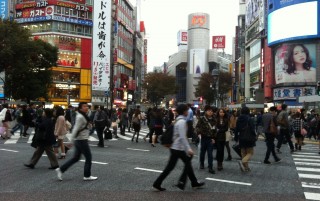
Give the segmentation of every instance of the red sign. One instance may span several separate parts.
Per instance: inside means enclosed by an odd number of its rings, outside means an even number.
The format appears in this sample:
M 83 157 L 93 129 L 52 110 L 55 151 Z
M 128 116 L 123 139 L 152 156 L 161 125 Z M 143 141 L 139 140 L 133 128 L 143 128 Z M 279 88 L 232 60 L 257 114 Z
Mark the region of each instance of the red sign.
M 198 15 L 200 16 L 193 16 L 191 22 L 192 26 L 193 25 L 203 26 L 206 22 L 206 16 L 202 15 Z
M 220 48 L 224 49 L 225 47 L 225 36 L 213 36 L 212 39 L 212 48 L 215 49 Z
M 188 41 L 188 32 L 182 32 L 181 35 L 181 41 L 186 42 Z
M 35 2 L 26 2 L 18 4 L 15 6 L 17 10 L 21 9 L 32 8 L 36 8 L 45 7 L 49 5 L 55 5 L 63 7 L 75 9 L 81 11 L 87 11 L 92 12 L 92 6 L 85 6 L 84 3 L 86 1 L 82 0 L 76 0 L 72 1 L 77 3 L 66 2 L 61 0 L 60 0 L 45 0 L 47 1 Z M 75 4 L 78 3 L 80 4 Z

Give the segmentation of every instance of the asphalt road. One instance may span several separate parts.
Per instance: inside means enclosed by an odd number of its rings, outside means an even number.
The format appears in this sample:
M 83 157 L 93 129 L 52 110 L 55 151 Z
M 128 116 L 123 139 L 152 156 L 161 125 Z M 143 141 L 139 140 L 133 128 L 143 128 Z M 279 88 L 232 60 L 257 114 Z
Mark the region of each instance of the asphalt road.
M 285 144 L 282 149 L 283 153 L 279 155 L 283 160 L 279 163 L 268 165 L 262 164 L 266 148 L 265 143 L 261 140 L 257 142 L 254 155 L 250 164 L 252 171 L 248 173 L 242 173 L 237 163 L 239 157 L 233 152 L 233 160 L 223 162 L 224 169 L 213 175 L 206 170 L 199 170 L 197 147 L 193 146 L 196 154 L 193 160 L 193 166 L 198 179 L 207 183 L 203 189 L 193 190 L 189 182 L 184 192 L 173 186 L 178 179 L 183 167 L 179 161 L 175 169 L 161 185 L 168 190 L 164 192 L 157 192 L 151 189 L 153 182 L 166 165 L 169 155 L 168 149 L 158 145 L 152 148 L 149 143 L 142 140 L 138 143 L 129 141 L 131 133 L 126 133 L 126 137 L 115 140 L 105 142 L 106 148 L 96 147 L 95 134 L 90 142 L 93 157 L 92 176 L 99 176 L 97 181 L 83 181 L 83 170 L 84 162 L 80 161 L 63 174 L 63 181 L 58 181 L 54 170 L 47 170 L 50 165 L 46 156 L 42 157 L 34 169 L 28 169 L 22 165 L 28 162 L 34 151 L 27 139 L 19 140 L 14 143 L 7 143 L 1 139 L 0 148 L 0 201 L 33 200 L 136 200 L 244 200 L 306 200 L 306 196 L 311 200 L 320 200 L 320 157 L 317 146 L 313 144 L 307 144 L 302 151 L 292 155 Z M 62 164 L 72 156 L 72 148 L 65 159 L 58 162 Z

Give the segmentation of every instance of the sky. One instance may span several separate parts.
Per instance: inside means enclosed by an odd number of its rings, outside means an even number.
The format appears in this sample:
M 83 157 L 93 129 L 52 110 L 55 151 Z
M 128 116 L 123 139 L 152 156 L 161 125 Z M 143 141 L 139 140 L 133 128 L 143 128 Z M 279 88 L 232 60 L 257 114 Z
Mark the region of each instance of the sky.
M 188 30 L 188 15 L 192 13 L 199 12 L 209 13 L 210 17 L 210 36 L 221 35 L 226 35 L 226 45 L 225 52 L 232 55 L 232 39 L 235 35 L 235 27 L 237 24 L 237 18 L 239 11 L 239 0 L 141 0 L 141 17 L 140 21 L 144 21 L 145 25 L 148 42 L 148 71 L 151 72 L 154 66 L 161 66 L 163 63 L 168 61 L 169 56 L 177 52 L 178 51 L 177 42 L 177 34 L 179 30 Z M 135 7 L 136 3 L 136 0 L 129 0 Z M 212 39 L 210 38 L 210 45 Z

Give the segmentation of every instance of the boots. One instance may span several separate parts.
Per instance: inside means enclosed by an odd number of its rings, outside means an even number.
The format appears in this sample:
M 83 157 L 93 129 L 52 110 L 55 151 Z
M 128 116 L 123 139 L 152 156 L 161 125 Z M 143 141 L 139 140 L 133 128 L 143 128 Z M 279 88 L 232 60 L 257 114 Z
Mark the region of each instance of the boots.
M 299 144 L 295 143 L 295 149 L 298 150 L 298 145 Z

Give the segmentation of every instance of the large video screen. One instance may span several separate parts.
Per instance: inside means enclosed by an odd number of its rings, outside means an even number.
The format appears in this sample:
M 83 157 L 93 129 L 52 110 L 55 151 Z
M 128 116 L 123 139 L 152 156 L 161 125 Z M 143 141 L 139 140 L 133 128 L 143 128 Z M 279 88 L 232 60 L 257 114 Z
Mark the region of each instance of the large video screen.
M 269 9 L 268 22 L 268 44 L 269 46 L 277 44 L 282 42 L 289 41 L 297 40 L 299 39 L 316 38 L 320 37 L 320 27 L 318 27 L 320 6 L 319 3 L 320 0 L 316 1 L 301 0 L 285 1 L 271 0 L 268 5 Z
M 276 48 L 275 53 L 275 80 L 276 84 L 289 83 L 309 83 L 316 82 L 316 44 L 304 43 L 285 43 Z

